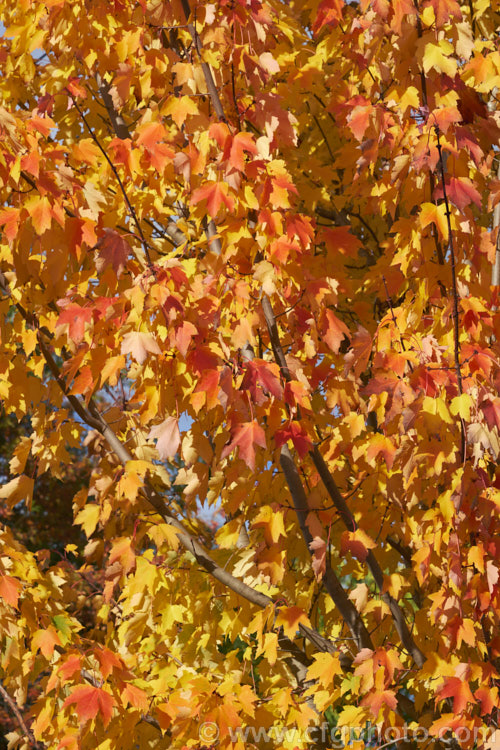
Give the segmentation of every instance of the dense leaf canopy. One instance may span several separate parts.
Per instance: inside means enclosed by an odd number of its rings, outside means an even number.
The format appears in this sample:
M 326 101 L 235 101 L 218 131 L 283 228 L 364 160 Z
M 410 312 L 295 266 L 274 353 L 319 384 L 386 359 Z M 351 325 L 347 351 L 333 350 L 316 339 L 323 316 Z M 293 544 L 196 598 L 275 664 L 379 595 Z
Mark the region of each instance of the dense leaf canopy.
M 493 748 L 500 706 L 499 566 L 500 286 L 500 69 L 498 0 L 320 0 L 91 0 L 1 0 L 0 76 L 0 399 L 14 445 L 0 465 L 0 697 L 12 720 L 9 747 L 58 749 L 305 747 L 335 747 L 332 731 L 377 725 L 380 746 L 406 727 L 431 746 Z

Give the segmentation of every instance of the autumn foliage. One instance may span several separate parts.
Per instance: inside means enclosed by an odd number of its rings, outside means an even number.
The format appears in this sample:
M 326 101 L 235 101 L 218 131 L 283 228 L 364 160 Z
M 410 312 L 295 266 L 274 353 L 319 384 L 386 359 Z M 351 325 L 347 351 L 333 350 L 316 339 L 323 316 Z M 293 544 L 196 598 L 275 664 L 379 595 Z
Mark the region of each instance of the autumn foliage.
M 77 749 L 307 747 L 306 728 L 326 727 L 313 746 L 333 748 L 332 732 L 344 728 L 421 731 L 427 747 L 495 748 L 500 706 L 500 468 L 500 300 L 500 69 L 498 0 L 320 0 L 91 0 L 2 0 L 0 51 L 0 400 L 11 439 L 0 479 L 0 694 L 9 748 Z M 277 732 L 261 739 L 240 732 L 258 727 Z M 421 745 L 417 733 L 404 740 L 406 748 Z

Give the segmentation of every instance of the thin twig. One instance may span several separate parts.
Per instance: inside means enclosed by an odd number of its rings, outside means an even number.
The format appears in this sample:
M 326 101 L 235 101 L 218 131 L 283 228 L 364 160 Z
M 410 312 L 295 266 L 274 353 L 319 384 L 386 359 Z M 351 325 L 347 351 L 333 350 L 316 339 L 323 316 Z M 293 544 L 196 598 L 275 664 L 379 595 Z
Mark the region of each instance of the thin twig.
M 451 224 L 451 214 L 449 202 L 447 194 L 445 178 L 444 163 L 440 138 L 440 131 L 437 123 L 434 127 L 437 139 L 437 145 L 442 183 L 443 197 L 444 198 L 448 232 L 448 247 L 447 249 L 450 254 L 452 282 L 453 325 L 454 345 L 454 361 L 457 380 L 458 391 L 461 396 L 463 389 L 462 376 L 460 358 L 459 321 L 459 315 L 458 304 L 459 298 L 457 286 L 456 269 L 456 258 L 453 235 Z M 463 419 L 461 419 L 461 458 L 462 464 L 465 459 L 465 427 Z
M 101 152 L 112 171 L 117 181 L 128 209 L 129 213 L 137 228 L 149 268 L 152 269 L 153 265 L 149 252 L 149 245 L 146 239 L 136 212 L 129 199 L 123 183 L 115 166 L 90 126 L 86 117 L 82 110 L 71 93 L 67 90 L 68 95 L 70 96 L 73 103 L 92 139 Z
M 15 716 L 23 735 L 27 738 L 31 746 L 37 750 L 42 750 L 46 746 L 36 740 L 32 732 L 27 726 L 21 713 L 17 705 L 0 682 L 0 694 L 11 711 Z

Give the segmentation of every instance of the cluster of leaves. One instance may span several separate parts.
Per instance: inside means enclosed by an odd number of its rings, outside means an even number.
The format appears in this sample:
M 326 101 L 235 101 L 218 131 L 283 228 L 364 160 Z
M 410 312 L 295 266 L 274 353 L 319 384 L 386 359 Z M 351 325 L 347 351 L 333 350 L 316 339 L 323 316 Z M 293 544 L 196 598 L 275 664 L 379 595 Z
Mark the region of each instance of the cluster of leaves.
M 468 729 L 463 746 L 490 747 L 500 708 L 499 565 L 500 446 L 499 351 L 500 220 L 498 0 L 365 0 L 347 5 L 341 0 L 222 0 L 218 2 L 98 0 L 3 0 L 0 78 L 0 398 L 6 413 L 31 426 L 18 443 L 0 494 L 3 503 L 0 556 L 0 692 L 18 722 L 9 747 L 68 748 L 200 747 L 199 724 L 215 722 L 220 748 L 242 747 L 229 730 L 244 726 L 304 728 L 327 718 L 338 726 L 421 727 L 441 746 L 442 728 Z M 30 516 L 36 473 L 64 482 L 56 503 L 74 514 L 65 552 L 58 560 L 37 553 L 45 532 L 21 530 L 11 519 Z M 200 501 L 224 514 L 225 522 L 214 534 L 199 518 Z M 87 584 L 95 592 L 91 622 L 77 602 Z M 83 488 L 75 461 L 86 449 L 92 470 Z M 26 709 L 27 690 L 36 680 L 41 692 L 31 710 Z M 66 557 L 78 549 L 80 532 L 87 538 L 78 565 Z M 53 541 L 61 538 L 60 510 L 53 517 Z

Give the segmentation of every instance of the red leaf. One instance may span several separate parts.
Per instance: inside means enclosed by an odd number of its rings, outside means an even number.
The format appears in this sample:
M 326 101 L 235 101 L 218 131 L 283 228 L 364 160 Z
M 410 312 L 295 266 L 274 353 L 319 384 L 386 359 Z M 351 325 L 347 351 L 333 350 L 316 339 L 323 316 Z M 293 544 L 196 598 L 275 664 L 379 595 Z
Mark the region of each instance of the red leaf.
M 219 211 L 221 204 L 224 203 L 227 209 L 231 212 L 234 210 L 234 199 L 227 194 L 228 187 L 225 183 L 215 182 L 210 182 L 194 191 L 191 198 L 191 203 L 195 205 L 201 201 L 206 199 L 208 212 L 212 218 L 216 217 Z
M 326 25 L 333 27 L 337 25 L 342 18 L 342 12 L 344 4 L 343 0 L 322 0 L 319 6 L 316 18 L 313 25 L 313 31 L 316 35 Z
M 476 204 L 480 208 L 482 203 L 480 194 L 469 179 L 462 177 L 458 178 L 450 177 L 446 184 L 446 189 L 449 200 L 461 211 L 472 202 Z M 435 198 L 443 198 L 443 191 L 441 186 L 435 192 Z
M 248 389 L 254 401 L 259 404 L 263 402 L 262 394 L 270 394 L 279 399 L 283 394 L 283 390 L 279 378 L 279 368 L 276 364 L 267 362 L 259 359 L 255 359 L 247 362 L 244 378 L 241 384 L 241 389 Z M 257 390 L 259 385 L 262 391 Z
M 105 268 L 111 265 L 119 278 L 125 266 L 127 258 L 130 253 L 130 247 L 126 240 L 118 233 L 111 229 L 106 229 L 104 237 L 100 245 L 100 251 L 98 259 L 96 261 L 96 268 L 99 273 Z
M 59 667 L 58 672 L 61 676 L 64 681 L 68 681 L 75 673 L 80 671 L 81 667 L 81 660 L 80 655 L 76 654 L 71 654 L 61 666 Z
M 81 723 L 83 724 L 90 720 L 95 719 L 98 713 L 101 714 L 104 726 L 106 727 L 111 719 L 113 707 L 117 704 L 112 695 L 100 688 L 89 685 L 77 686 L 63 704 L 63 708 L 75 703 L 76 710 Z
M 312 441 L 307 433 L 298 422 L 293 421 L 286 428 L 279 430 L 275 433 L 275 440 L 278 447 L 280 447 L 289 440 L 292 440 L 293 444 L 302 459 L 312 447 Z
M 83 340 L 86 323 L 89 323 L 92 317 L 92 310 L 89 308 L 84 308 L 77 304 L 73 303 L 68 303 L 65 307 L 58 320 L 57 326 L 68 325 L 68 336 L 77 344 Z M 63 306 L 67 300 L 60 300 L 58 305 Z
M 500 398 L 494 398 L 492 394 L 488 394 L 489 398 L 483 401 L 480 406 L 485 416 L 490 431 L 494 426 L 500 431 Z
M 239 447 L 239 455 L 253 472 L 255 468 L 255 452 L 254 443 L 263 448 L 266 447 L 265 433 L 255 420 L 251 422 L 239 423 L 232 431 L 232 438 L 229 444 L 225 446 L 220 457 L 225 458 L 231 453 L 234 448 Z

